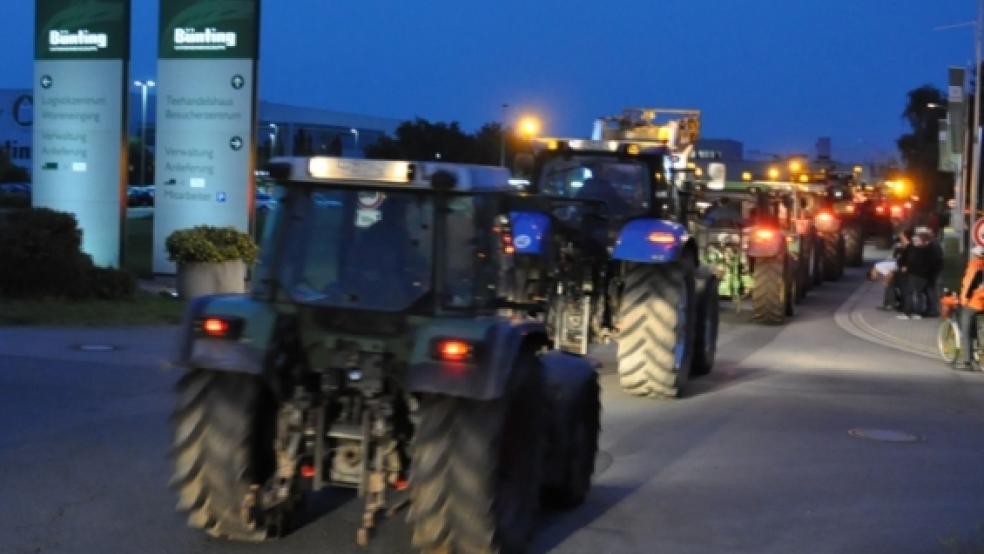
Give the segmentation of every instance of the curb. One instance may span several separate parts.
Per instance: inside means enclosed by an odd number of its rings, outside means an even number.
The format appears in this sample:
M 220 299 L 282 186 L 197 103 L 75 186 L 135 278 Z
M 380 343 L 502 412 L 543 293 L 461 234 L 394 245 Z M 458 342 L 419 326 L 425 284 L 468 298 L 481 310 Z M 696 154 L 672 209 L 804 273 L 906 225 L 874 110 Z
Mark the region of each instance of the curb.
M 911 344 L 886 333 L 870 325 L 864 318 L 861 312 L 857 307 L 866 294 L 875 283 L 866 282 L 861 286 L 836 310 L 834 317 L 836 323 L 842 330 L 859 339 L 885 347 L 939 361 L 939 355 L 934 348 Z

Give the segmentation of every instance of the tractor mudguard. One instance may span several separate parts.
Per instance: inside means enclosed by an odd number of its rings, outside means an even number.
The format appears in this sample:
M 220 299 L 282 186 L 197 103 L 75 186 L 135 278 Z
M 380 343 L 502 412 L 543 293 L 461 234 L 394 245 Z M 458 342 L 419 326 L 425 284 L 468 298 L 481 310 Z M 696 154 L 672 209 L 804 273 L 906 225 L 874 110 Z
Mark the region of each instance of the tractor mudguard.
M 406 382 L 407 391 L 413 393 L 434 393 L 480 400 L 488 400 L 501 397 L 505 391 L 518 355 L 524 348 L 537 349 L 548 343 L 546 329 L 542 322 L 514 320 L 497 317 L 482 317 L 471 319 L 440 320 L 420 329 L 414 341 L 414 348 L 408 368 Z M 456 362 L 441 360 L 435 356 L 434 345 L 442 339 L 457 339 L 467 341 L 474 346 L 472 359 Z
M 686 229 L 683 225 L 670 221 L 644 218 L 631 220 L 621 229 L 612 254 L 612 258 L 618 260 L 645 263 L 666 263 L 678 261 L 684 248 L 690 239 Z
M 253 301 L 248 294 L 227 294 L 198 297 L 189 301 L 183 318 L 177 359 L 176 363 L 179 367 L 205 369 L 261 375 L 263 371 L 265 354 L 276 324 L 276 315 L 269 305 Z M 241 330 L 239 336 L 226 339 L 197 336 L 195 331 L 196 321 L 211 316 L 234 319 L 249 322 Z
M 551 223 L 550 218 L 545 214 L 537 212 L 513 211 L 509 213 L 512 236 L 512 240 L 516 254 L 542 254 L 544 236 L 548 235 Z
M 596 379 L 596 372 L 595 367 L 599 364 L 585 357 L 554 350 L 544 354 L 540 358 L 543 364 L 543 385 L 550 402 L 573 400 L 572 396 L 582 389 L 584 385 Z

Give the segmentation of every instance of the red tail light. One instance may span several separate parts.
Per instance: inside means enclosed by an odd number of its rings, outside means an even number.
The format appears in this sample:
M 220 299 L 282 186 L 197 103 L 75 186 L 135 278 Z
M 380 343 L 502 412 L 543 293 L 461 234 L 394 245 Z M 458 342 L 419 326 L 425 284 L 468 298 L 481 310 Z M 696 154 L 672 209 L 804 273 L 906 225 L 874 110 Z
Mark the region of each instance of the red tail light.
M 311 479 L 316 475 L 316 471 L 314 466 L 309 464 L 303 464 L 300 468 L 300 473 L 303 478 L 307 479 Z
M 754 234 L 754 238 L 757 240 L 766 241 L 774 240 L 776 237 L 776 232 L 772 229 L 765 228 L 761 229 L 757 229 Z
M 894 205 L 891 208 L 891 217 L 900 218 L 901 218 L 903 214 L 903 210 L 902 206 Z
M 473 356 L 474 352 L 474 346 L 470 343 L 466 341 L 458 339 L 440 339 L 434 343 L 432 355 L 435 359 L 451 362 L 462 362 L 470 360 Z
M 229 322 L 219 318 L 206 318 L 202 323 L 202 329 L 205 334 L 211 337 L 221 338 L 226 336 L 229 332 L 230 328 Z
M 647 237 L 649 241 L 655 244 L 674 244 L 676 241 L 676 237 L 672 233 L 666 232 L 655 231 L 650 233 Z
M 196 335 L 201 337 L 225 339 L 238 339 L 242 332 L 243 328 L 243 321 L 239 318 L 223 316 L 208 316 L 197 319 L 194 323 L 194 330 Z
M 886 209 L 884 205 L 879 205 L 875 207 L 875 210 L 876 214 L 880 215 L 884 215 L 886 213 Z

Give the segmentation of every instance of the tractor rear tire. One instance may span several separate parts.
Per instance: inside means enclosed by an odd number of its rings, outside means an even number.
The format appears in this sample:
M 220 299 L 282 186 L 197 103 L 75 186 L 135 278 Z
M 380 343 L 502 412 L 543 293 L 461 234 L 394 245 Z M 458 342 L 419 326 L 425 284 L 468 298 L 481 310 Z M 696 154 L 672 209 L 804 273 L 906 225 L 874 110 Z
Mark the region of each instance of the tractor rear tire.
M 532 531 L 539 504 L 543 451 L 541 363 L 532 353 L 525 353 L 514 371 L 513 385 L 500 399 L 480 400 L 436 394 L 423 395 L 420 406 L 420 420 L 414 442 L 408 520 L 412 527 L 412 545 L 426 553 L 451 552 L 523 552 Z
M 718 282 L 716 276 L 712 275 L 704 279 L 704 285 L 697 290 L 698 302 L 695 337 L 694 357 L 690 374 L 691 378 L 706 375 L 712 371 L 715 360 L 719 326 L 719 313 Z
M 850 225 L 845 228 L 843 233 L 846 265 L 853 267 L 859 267 L 863 265 L 864 261 L 863 250 L 864 246 L 862 230 L 860 226 L 856 225 Z
M 188 513 L 188 524 L 218 538 L 258 542 L 284 533 L 289 530 L 294 503 L 289 502 L 261 513 L 258 522 L 244 515 L 244 502 L 254 486 L 262 486 L 275 471 L 275 454 L 273 448 L 275 436 L 276 411 L 273 399 L 266 387 L 255 376 L 193 369 L 178 382 L 176 407 L 171 417 L 174 433 L 171 452 L 174 462 L 174 473 L 170 483 L 179 495 L 177 510 Z
M 842 276 L 842 263 L 840 242 L 835 239 L 823 239 L 823 278 L 828 281 L 836 281 Z
M 577 390 L 561 390 L 550 402 L 548 440 L 553 442 L 545 469 L 545 477 L 541 497 L 547 507 L 559 509 L 571 509 L 583 503 L 590 489 L 598 447 L 598 437 L 600 430 L 600 390 L 596 372 L 592 379 L 578 385 Z
M 627 263 L 619 315 L 619 328 L 617 336 L 617 366 L 621 387 L 628 393 L 640 396 L 671 398 L 678 397 L 688 378 L 693 358 L 696 311 L 694 268 L 688 259 L 674 263 L 658 265 L 650 264 Z
M 813 258 L 813 269 L 812 278 L 814 287 L 819 287 L 824 283 L 825 269 L 825 258 L 824 254 L 825 242 L 819 234 L 815 233 L 812 236 L 811 254 Z
M 752 299 L 755 319 L 763 323 L 778 325 L 785 322 L 789 289 L 787 281 L 787 269 L 785 260 L 780 256 L 765 258 L 755 258 L 754 263 L 754 288 L 752 292 Z
M 800 297 L 798 279 L 792 276 L 797 275 L 798 269 L 795 260 L 791 259 L 787 261 L 791 267 L 786 274 L 790 276 L 787 280 L 788 288 L 786 296 L 785 314 L 788 318 L 796 315 L 797 311 L 796 305 Z

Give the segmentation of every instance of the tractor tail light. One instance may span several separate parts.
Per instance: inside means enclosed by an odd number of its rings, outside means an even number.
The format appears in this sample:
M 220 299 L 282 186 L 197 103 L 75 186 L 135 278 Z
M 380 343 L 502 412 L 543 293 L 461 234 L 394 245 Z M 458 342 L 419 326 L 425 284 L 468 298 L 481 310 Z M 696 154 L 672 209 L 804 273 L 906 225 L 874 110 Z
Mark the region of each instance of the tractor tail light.
M 194 328 L 197 335 L 202 337 L 224 339 L 237 339 L 241 334 L 243 323 L 241 319 L 235 318 L 211 316 L 206 316 L 195 321 Z
M 474 345 L 467 341 L 459 339 L 446 338 L 434 341 L 432 349 L 432 357 L 438 360 L 450 362 L 465 362 L 471 360 L 474 355 Z
M 672 233 L 666 232 L 655 231 L 648 234 L 647 238 L 649 242 L 662 245 L 673 244 L 676 242 L 676 237 Z
M 776 232 L 772 229 L 764 228 L 762 229 L 757 229 L 754 234 L 754 239 L 761 241 L 770 241 L 776 239 Z

